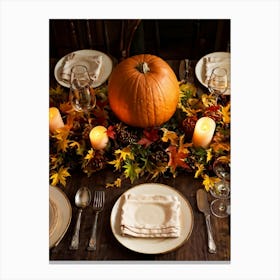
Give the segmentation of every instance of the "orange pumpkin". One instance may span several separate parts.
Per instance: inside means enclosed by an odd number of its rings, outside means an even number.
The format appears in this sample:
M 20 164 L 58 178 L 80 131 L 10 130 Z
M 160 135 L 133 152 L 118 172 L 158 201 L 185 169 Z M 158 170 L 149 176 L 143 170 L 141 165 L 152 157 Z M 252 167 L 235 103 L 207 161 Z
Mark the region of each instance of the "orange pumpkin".
M 143 128 L 159 126 L 170 119 L 176 110 L 179 98 L 179 84 L 176 75 L 168 64 L 163 60 L 157 56 L 145 54 L 136 55 L 126 59 L 116 66 L 111 75 L 108 86 L 108 97 L 110 106 L 112 110 L 119 119 L 128 125 Z

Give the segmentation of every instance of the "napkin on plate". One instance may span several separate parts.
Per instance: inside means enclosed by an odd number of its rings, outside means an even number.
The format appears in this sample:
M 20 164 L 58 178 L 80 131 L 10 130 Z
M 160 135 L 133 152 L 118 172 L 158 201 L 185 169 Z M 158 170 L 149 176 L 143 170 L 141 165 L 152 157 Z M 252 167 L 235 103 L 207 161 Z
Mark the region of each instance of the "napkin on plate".
M 126 194 L 124 197 L 124 202 L 121 211 L 121 231 L 122 235 L 127 235 L 137 237 L 178 237 L 180 234 L 180 223 L 179 219 L 180 211 L 180 202 L 176 196 L 170 195 L 153 195 L 145 194 L 141 195 L 131 194 Z
M 86 66 L 90 77 L 92 81 L 96 81 L 99 77 L 102 64 L 102 56 L 100 55 L 85 55 L 72 53 L 65 57 L 65 58 L 62 64 L 61 76 L 62 80 L 68 83 L 70 82 L 71 72 L 72 67 L 75 65 L 82 65 Z
M 219 67 L 225 68 L 227 72 L 228 76 L 228 83 L 230 80 L 230 58 L 228 57 L 225 58 L 221 57 L 208 57 L 204 58 L 205 76 L 204 84 L 208 84 L 208 81 L 214 68 Z

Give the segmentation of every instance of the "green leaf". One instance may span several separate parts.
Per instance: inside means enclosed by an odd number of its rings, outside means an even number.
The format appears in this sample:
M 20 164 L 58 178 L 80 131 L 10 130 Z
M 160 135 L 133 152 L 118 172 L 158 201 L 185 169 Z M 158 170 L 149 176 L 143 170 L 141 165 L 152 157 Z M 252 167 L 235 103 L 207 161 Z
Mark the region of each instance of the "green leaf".
M 130 179 L 131 183 L 133 183 L 135 179 L 137 179 L 142 170 L 138 165 L 137 163 L 129 161 L 128 160 L 124 166 L 123 165 L 124 171 L 124 173 L 125 177 Z

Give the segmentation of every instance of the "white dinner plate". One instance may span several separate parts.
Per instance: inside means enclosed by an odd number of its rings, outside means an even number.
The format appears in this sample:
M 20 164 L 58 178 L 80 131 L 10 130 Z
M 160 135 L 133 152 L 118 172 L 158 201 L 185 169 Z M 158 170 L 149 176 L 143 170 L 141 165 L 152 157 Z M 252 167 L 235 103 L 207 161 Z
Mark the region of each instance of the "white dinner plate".
M 144 183 L 146 184 L 141 184 L 132 188 L 127 191 L 121 196 L 119 198 L 114 205 L 112 210 L 110 219 L 112 232 L 117 240 L 124 246 L 129 249 L 140 253 L 151 254 L 159 254 L 168 252 L 173 250 L 181 246 L 187 241 L 191 234 L 193 227 L 194 219 L 193 212 L 191 206 L 189 202 L 183 195 L 173 188 L 166 185 L 153 183 Z M 121 213 L 122 201 L 124 194 L 128 194 L 128 193 L 132 194 L 169 195 L 173 195 L 177 196 L 181 204 L 180 222 L 181 230 L 180 236 L 175 238 L 143 238 L 126 236 L 122 236 L 120 227 Z
M 65 193 L 57 187 L 51 186 L 49 188 L 49 248 L 56 246 L 64 236 L 70 224 L 72 215 L 72 208 L 70 203 Z
M 195 67 L 195 72 L 196 76 L 200 83 L 206 87 L 209 86 L 204 82 L 205 80 L 205 68 L 203 67 L 204 63 L 204 59 L 210 57 L 231 58 L 230 57 L 230 53 L 228 52 L 215 52 L 208 54 L 202 57 L 197 63 Z M 227 90 L 225 94 L 230 94 L 230 90 L 231 89 Z M 230 77 L 229 78 L 230 80 Z M 229 82 L 230 84 L 230 81 Z
M 54 72 L 55 77 L 58 83 L 63 86 L 68 88 L 70 87 L 70 83 L 62 79 L 61 74 L 63 63 L 67 56 L 71 54 L 77 54 L 85 56 L 102 56 L 102 63 L 100 71 L 100 73 L 97 80 L 93 82 L 93 87 L 97 87 L 104 83 L 108 78 L 112 72 L 113 64 L 112 60 L 109 56 L 102 52 L 94 50 L 79 50 L 74 52 L 73 52 L 66 55 L 58 61 L 55 67 Z M 86 66 L 88 62 L 84 60 L 81 60 L 79 64 Z

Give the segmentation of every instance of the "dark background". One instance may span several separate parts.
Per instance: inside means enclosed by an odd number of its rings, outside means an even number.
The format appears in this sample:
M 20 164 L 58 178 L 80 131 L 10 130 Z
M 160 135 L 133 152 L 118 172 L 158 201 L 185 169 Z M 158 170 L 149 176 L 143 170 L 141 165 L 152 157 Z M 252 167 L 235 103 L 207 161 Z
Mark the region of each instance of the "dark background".
M 50 20 L 50 58 L 58 59 L 71 52 L 81 49 L 92 49 L 104 52 L 119 60 L 135 54 L 148 53 L 162 57 L 164 59 L 183 59 L 187 57 L 190 59 L 198 59 L 206 54 L 217 51 L 230 51 L 230 19 L 209 20 L 207 19 L 197 20 L 171 19 L 120 20 L 101 19 L 95 20 L 88 19 L 70 20 L 59 20 Z

